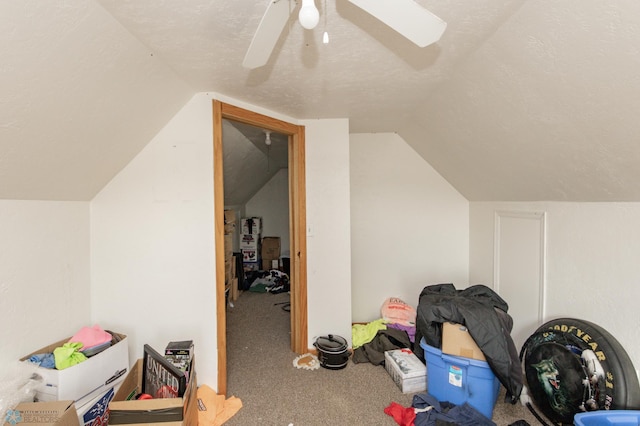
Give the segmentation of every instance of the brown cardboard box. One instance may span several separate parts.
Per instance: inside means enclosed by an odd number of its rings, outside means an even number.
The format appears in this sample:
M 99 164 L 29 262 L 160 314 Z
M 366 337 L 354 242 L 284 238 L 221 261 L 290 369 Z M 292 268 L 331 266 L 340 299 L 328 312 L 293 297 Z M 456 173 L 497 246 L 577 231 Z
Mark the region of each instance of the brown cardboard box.
M 230 296 L 232 301 L 236 301 L 238 299 L 239 295 L 238 282 L 238 278 L 233 278 L 230 282 Z
M 64 400 L 62 401 L 36 402 L 27 402 L 18 404 L 14 409 L 7 412 L 5 419 L 4 426 L 14 426 L 18 424 L 21 426 L 29 426 L 36 425 L 41 426 L 45 425 L 64 426 L 79 426 L 79 420 L 73 400 Z
M 224 211 L 224 217 L 225 223 L 236 223 L 237 221 L 236 216 L 236 212 L 233 210 L 227 209 L 225 210 Z
M 224 223 L 225 221 L 224 230 L 225 234 L 233 234 L 235 231 L 237 225 L 237 221 L 235 211 L 233 210 L 225 210 L 224 213 Z
M 443 323 L 442 332 L 442 353 L 468 358 L 474 359 L 482 361 L 486 361 L 483 353 L 469 333 L 466 327 L 460 324 L 447 322 Z
M 229 259 L 232 257 L 233 253 L 233 235 L 231 234 L 225 234 L 224 239 L 225 259 Z
M 277 259 L 264 259 L 263 257 L 262 262 L 262 269 L 266 271 L 273 270 L 278 270 L 279 268 L 279 260 Z
M 229 283 L 232 279 L 237 277 L 236 262 L 236 256 L 232 256 L 228 259 L 225 259 L 225 283 Z
M 281 245 L 280 241 L 280 237 L 263 237 L 262 242 L 261 255 L 262 259 L 269 260 L 279 259 L 280 255 Z
M 237 222 L 236 213 L 234 210 L 229 210 L 224 210 L 224 219 L 225 223 L 231 223 L 235 224 Z
M 228 283 L 233 277 L 233 267 L 234 263 L 232 259 L 227 259 L 229 260 L 225 260 L 225 283 Z
M 197 384 L 195 364 L 195 358 L 192 362 L 189 380 L 184 397 L 178 398 L 164 398 L 144 400 L 134 400 L 135 396 L 141 393 L 142 386 L 143 360 L 139 358 L 127 376 L 113 399 L 109 404 L 109 424 L 156 424 L 162 426 L 198 426 L 197 393 Z

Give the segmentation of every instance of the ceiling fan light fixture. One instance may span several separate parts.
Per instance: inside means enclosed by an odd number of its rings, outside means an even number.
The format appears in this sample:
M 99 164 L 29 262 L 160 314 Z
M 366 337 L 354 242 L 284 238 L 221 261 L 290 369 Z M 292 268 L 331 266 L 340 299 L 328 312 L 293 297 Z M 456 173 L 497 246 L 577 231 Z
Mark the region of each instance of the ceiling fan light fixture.
M 347 0 L 352 4 L 366 12 L 421 48 L 437 42 L 445 31 L 447 23 L 423 7 L 414 0 Z M 314 0 L 269 0 L 267 7 L 243 60 L 243 66 L 248 69 L 254 69 L 266 65 L 294 12 L 301 2 L 298 17 L 300 24 L 306 29 L 314 29 L 319 23 L 319 13 Z M 326 32 L 327 8 L 327 1 L 324 0 L 323 12 L 324 22 L 324 28 Z M 322 37 L 323 43 L 328 43 L 328 33 Z M 293 1 L 297 5 L 291 8 Z
M 319 21 L 319 12 L 315 5 L 314 0 L 302 0 L 302 5 L 298 16 L 300 24 L 306 29 L 312 29 L 316 27 Z

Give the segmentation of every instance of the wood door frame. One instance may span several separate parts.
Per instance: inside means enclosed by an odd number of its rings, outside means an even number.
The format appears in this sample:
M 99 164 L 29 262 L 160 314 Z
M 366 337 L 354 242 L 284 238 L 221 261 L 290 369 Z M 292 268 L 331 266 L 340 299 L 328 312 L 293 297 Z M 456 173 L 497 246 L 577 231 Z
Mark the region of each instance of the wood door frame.
M 283 134 L 288 136 L 289 219 L 291 264 L 290 272 L 291 292 L 291 350 L 302 355 L 308 350 L 307 335 L 307 269 L 306 246 L 306 200 L 305 177 L 305 128 L 213 99 L 214 193 L 214 235 L 216 251 L 216 304 L 217 328 L 218 394 L 227 394 L 227 355 L 224 244 L 224 211 L 223 150 L 222 119 L 226 119 L 239 122 Z

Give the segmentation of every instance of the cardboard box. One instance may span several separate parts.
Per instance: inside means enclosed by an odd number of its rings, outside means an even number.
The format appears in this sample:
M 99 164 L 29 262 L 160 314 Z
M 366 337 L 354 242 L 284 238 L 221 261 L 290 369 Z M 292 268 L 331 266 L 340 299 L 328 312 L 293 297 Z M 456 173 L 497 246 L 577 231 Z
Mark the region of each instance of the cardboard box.
M 224 215 L 225 223 L 236 223 L 237 219 L 236 218 L 236 214 L 235 210 L 227 209 L 224 210 Z
M 278 270 L 279 268 L 279 260 L 277 259 L 264 259 L 263 257 L 262 262 L 262 269 L 267 271 L 270 270 Z
M 236 212 L 233 210 L 224 210 L 225 234 L 226 233 L 233 233 L 235 229 L 237 221 L 236 216 Z M 229 230 L 229 232 L 226 231 Z
M 189 380 L 185 394 L 180 398 L 164 398 L 144 400 L 134 400 L 135 396 L 142 392 L 143 359 L 138 359 L 113 399 L 109 404 L 109 424 L 135 424 L 139 423 L 150 424 L 158 424 L 164 426 L 198 426 L 197 393 L 197 383 L 195 361 L 195 356 L 192 362 Z
M 233 255 L 233 235 L 231 234 L 225 234 L 224 239 L 225 259 L 230 259 Z
M 261 218 L 257 217 L 250 217 L 246 218 L 242 218 L 241 223 L 240 232 L 243 234 L 260 234 L 262 229 L 261 224 Z
M 115 390 L 113 387 L 93 398 L 85 404 L 77 406 L 77 412 L 80 426 L 103 426 L 108 424 L 109 413 L 107 409 L 109 403 L 113 398 L 115 394 Z
M 280 237 L 262 237 L 261 258 L 269 260 L 279 259 L 280 255 L 281 248 Z
M 236 228 L 236 224 L 234 223 L 225 223 L 224 228 L 224 234 L 227 235 L 233 235 L 233 232 L 234 234 Z
M 106 391 L 125 376 L 129 368 L 128 347 L 127 335 L 112 333 L 119 341 L 103 351 L 74 366 L 61 370 L 38 367 L 36 373 L 43 378 L 43 382 L 36 390 L 36 400 L 41 401 L 48 401 L 67 400 L 80 401 L 92 394 L 94 395 L 102 390 Z M 20 360 L 26 362 L 32 355 L 52 352 L 56 348 L 61 346 L 69 340 L 72 336 L 35 351 Z
M 236 301 L 238 299 L 239 295 L 238 282 L 238 278 L 234 278 L 231 280 L 230 287 L 230 296 L 232 301 Z
M 230 284 L 233 279 L 237 279 L 237 274 L 235 256 L 233 256 L 232 259 L 233 260 L 225 261 L 225 285 L 230 285 Z
M 258 250 L 260 246 L 260 234 L 241 234 L 240 239 L 240 249 Z
M 445 322 L 442 327 L 442 352 L 446 354 L 483 361 L 486 361 L 483 353 L 471 336 L 465 326 L 460 324 Z
M 427 372 L 426 367 L 410 349 L 397 349 L 385 351 L 385 368 L 403 393 L 416 393 L 426 391 L 427 383 Z
M 27 402 L 18 404 L 14 409 L 9 409 L 6 414 L 3 425 L 6 426 L 29 426 L 36 425 L 41 426 L 45 425 L 66 426 L 79 426 L 79 421 L 78 416 L 73 400 L 60 400 L 62 401 L 42 402 Z
M 233 258 L 229 260 L 225 260 L 225 283 L 227 283 L 237 276 L 236 270 L 236 266 L 234 258 L 232 257 Z

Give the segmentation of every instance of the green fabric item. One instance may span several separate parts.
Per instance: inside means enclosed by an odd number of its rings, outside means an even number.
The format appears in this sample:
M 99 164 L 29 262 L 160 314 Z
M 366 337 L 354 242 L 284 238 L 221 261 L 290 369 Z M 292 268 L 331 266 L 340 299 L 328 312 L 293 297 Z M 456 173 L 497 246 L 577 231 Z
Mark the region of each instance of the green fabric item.
M 253 284 L 249 289 L 250 292 L 265 293 L 267 292 L 267 284 Z
M 387 328 L 385 319 L 379 319 L 366 324 L 352 324 L 352 344 L 353 350 L 373 340 L 379 330 L 384 330 Z
M 83 344 L 79 342 L 69 342 L 64 344 L 61 347 L 55 348 L 53 352 L 54 356 L 56 369 L 61 370 L 70 367 L 86 360 L 88 358 L 78 350 L 83 347 Z

